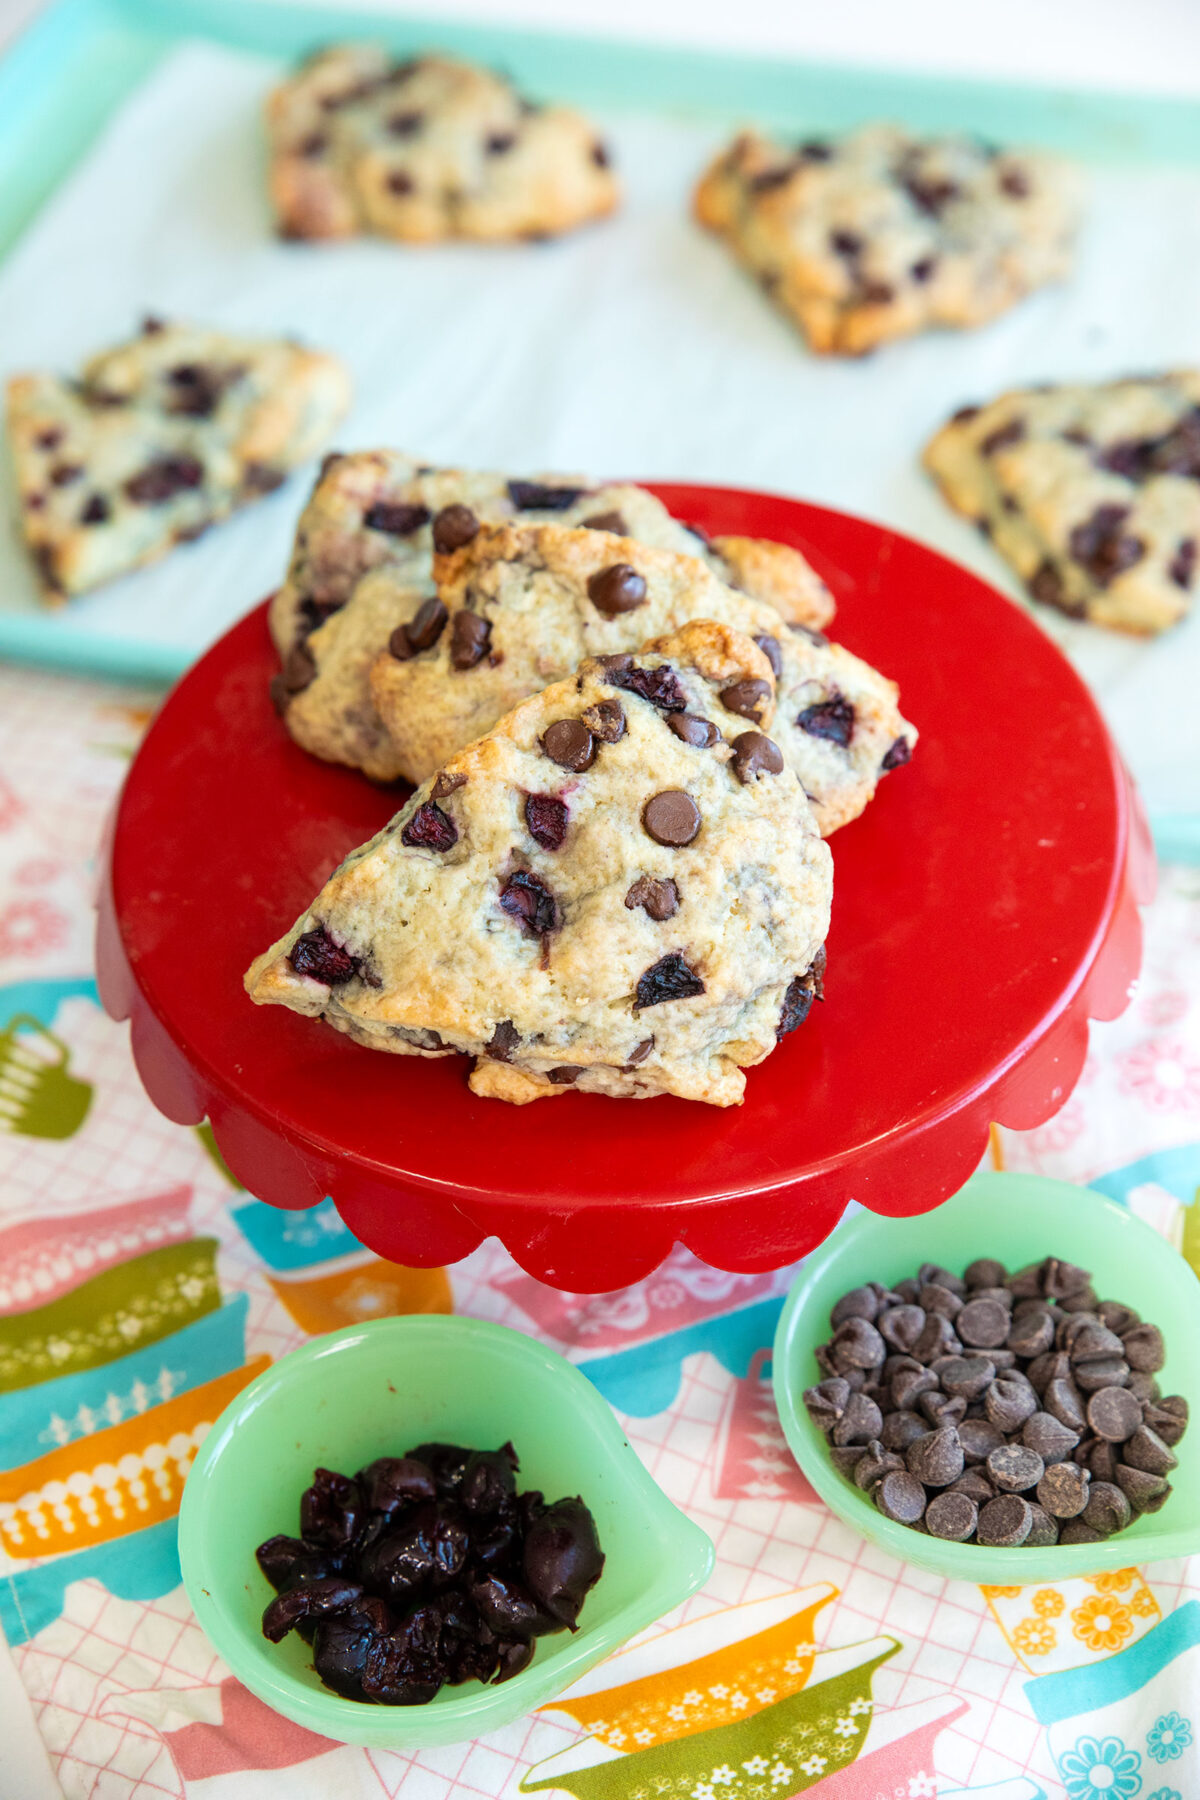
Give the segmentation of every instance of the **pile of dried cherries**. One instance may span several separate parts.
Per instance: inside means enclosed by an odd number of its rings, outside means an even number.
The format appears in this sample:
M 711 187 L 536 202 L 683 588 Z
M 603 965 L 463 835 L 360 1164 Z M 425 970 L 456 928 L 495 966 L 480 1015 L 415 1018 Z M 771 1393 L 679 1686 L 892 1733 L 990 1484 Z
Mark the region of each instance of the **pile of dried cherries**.
M 604 1561 L 591 1512 L 578 1497 L 547 1503 L 539 1491 L 516 1492 L 518 1460 L 511 1443 L 491 1452 L 427 1442 L 399 1457 L 380 1458 L 351 1477 L 320 1467 L 300 1501 L 300 1537 L 275 1536 L 257 1548 L 258 1563 L 277 1593 L 263 1614 L 263 1633 L 277 1643 L 293 1628 L 312 1646 L 314 1668 L 324 1684 L 346 1698 L 392 1705 L 424 1704 L 446 1684 L 505 1681 L 530 1664 L 537 1636 L 575 1628 L 584 1599 L 601 1574 Z

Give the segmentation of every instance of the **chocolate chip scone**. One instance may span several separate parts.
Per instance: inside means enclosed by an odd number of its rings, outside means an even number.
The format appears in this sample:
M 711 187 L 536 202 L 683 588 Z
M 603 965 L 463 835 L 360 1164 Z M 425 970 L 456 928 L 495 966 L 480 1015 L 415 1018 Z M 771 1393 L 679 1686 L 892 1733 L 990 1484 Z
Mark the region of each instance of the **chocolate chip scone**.
M 1156 633 L 1174 624 L 1188 611 L 1196 588 L 1200 516 L 1200 370 L 1183 371 L 1093 385 L 1066 385 L 1008 392 L 984 406 L 963 408 L 929 441 L 923 460 L 951 505 L 977 523 L 1026 584 L 1032 597 L 1078 618 L 1136 633 Z
M 643 542 L 696 555 L 729 583 L 771 600 L 784 615 L 819 629 L 833 615 L 833 597 L 802 556 L 787 545 L 742 537 L 707 538 L 673 518 L 657 498 L 633 484 L 589 485 L 583 478 L 560 476 L 514 479 L 495 473 L 430 468 L 398 452 L 381 451 L 329 457 L 299 523 L 288 577 L 270 605 L 271 631 L 285 665 L 272 690 L 291 736 L 313 755 L 361 769 L 378 780 L 393 780 L 403 769 L 372 701 L 366 676 L 371 662 L 433 593 L 432 517 L 455 503 L 488 520 L 550 520 L 633 537 Z M 396 572 L 394 582 L 374 585 L 360 600 L 355 591 L 364 574 L 383 565 Z
M 76 382 L 48 374 L 19 375 L 8 382 L 8 422 L 18 486 L 21 526 L 48 601 L 57 603 L 155 559 L 246 504 L 276 489 L 292 469 L 322 448 L 350 405 L 349 378 L 338 360 L 285 341 L 250 338 L 150 319 L 136 340 L 92 358 Z
M 1069 273 L 1079 209 L 1079 179 L 1069 164 L 1037 151 L 997 151 L 966 135 L 919 139 L 895 126 L 875 124 L 839 139 L 814 139 L 792 147 L 746 131 L 705 171 L 694 198 L 697 218 L 722 236 L 819 353 L 858 354 L 931 327 L 972 327 L 993 319 L 1032 290 Z
M 270 194 L 284 235 L 308 239 L 345 238 L 365 231 L 413 243 L 447 239 L 508 240 L 556 235 L 609 214 L 620 198 L 606 145 L 586 118 L 562 106 L 538 106 L 522 98 L 507 80 L 487 69 L 433 54 L 398 63 L 378 44 L 350 44 L 321 50 L 269 96 Z
M 741 633 L 703 622 L 629 655 L 592 660 L 506 715 L 489 734 L 451 757 L 372 841 L 346 859 L 292 929 L 253 964 L 245 980 L 251 998 L 321 1018 L 369 1047 L 410 1055 L 473 1054 L 475 1092 L 519 1104 L 570 1089 L 639 1098 L 671 1093 L 721 1106 L 741 1102 L 745 1068 L 759 1062 L 805 1018 L 821 987 L 833 867 L 799 783 L 769 735 L 774 682 L 768 658 Z
M 870 799 L 881 774 L 907 760 L 917 733 L 898 713 L 896 687 L 859 659 L 806 628 L 788 627 L 772 607 L 730 588 L 697 559 L 594 531 L 551 525 L 483 525 L 467 508 L 453 507 L 435 517 L 435 596 L 424 603 L 418 628 L 404 627 L 374 663 L 370 676 L 373 700 L 405 776 L 419 782 L 526 697 L 570 672 L 585 656 L 629 652 L 646 640 L 704 618 L 752 636 L 769 656 L 787 704 L 776 719 L 779 741 L 812 801 L 821 829 L 827 833 L 857 815 Z M 362 604 L 384 605 L 376 590 L 396 585 L 396 576 L 381 569 L 361 583 Z M 746 716 L 754 720 L 756 701 L 749 696 Z

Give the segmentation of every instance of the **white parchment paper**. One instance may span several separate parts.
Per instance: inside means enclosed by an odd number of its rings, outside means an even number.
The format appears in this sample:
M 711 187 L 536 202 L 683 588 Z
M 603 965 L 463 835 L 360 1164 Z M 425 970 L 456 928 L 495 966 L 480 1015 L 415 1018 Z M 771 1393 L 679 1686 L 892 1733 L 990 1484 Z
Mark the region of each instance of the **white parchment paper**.
M 430 460 L 527 470 L 561 467 L 611 476 L 678 478 L 775 489 L 874 517 L 927 541 L 1015 595 L 1005 564 L 937 498 L 915 461 L 922 442 L 954 407 L 1026 381 L 1098 377 L 1200 361 L 1200 168 L 1096 169 L 1077 275 L 1067 287 L 1038 295 L 983 332 L 931 335 L 857 363 L 816 360 L 715 241 L 691 224 L 688 200 L 696 175 L 725 133 L 711 122 L 641 114 L 602 116 L 627 187 L 626 206 L 617 220 L 545 247 L 406 249 L 370 240 L 332 247 L 283 244 L 274 237 L 264 195 L 260 99 L 279 71 L 263 61 L 196 43 L 172 53 L 124 108 L 0 270 L 0 375 L 39 366 L 71 371 L 90 352 L 130 333 L 146 310 L 245 331 L 284 332 L 340 354 L 352 369 L 358 397 L 338 447 L 401 446 Z M 62 627 L 198 652 L 278 581 L 312 471 L 304 471 L 275 496 L 166 560 L 66 609 Z M 1037 612 L 1094 689 L 1154 812 L 1200 811 L 1200 615 L 1149 645 Z M 0 531 L 0 608 L 34 608 L 33 584 L 9 520 Z

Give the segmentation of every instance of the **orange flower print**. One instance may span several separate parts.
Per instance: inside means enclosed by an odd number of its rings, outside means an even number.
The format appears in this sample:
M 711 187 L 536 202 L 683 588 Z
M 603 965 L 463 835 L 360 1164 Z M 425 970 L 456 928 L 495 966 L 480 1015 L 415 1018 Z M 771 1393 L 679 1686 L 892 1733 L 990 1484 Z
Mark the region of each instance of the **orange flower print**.
M 1013 1631 L 1012 1642 L 1017 1651 L 1026 1656 L 1034 1657 L 1048 1654 L 1054 1649 L 1056 1642 L 1056 1632 L 1054 1627 L 1047 1619 L 1034 1617 L 1021 1621 Z
M 1093 1575 L 1086 1578 L 1088 1582 L 1102 1593 L 1119 1593 L 1127 1588 L 1138 1579 L 1136 1568 L 1125 1568 Z
M 981 1590 L 985 1598 L 989 1599 L 1018 1597 L 1022 1591 L 1019 1585 L 1011 1586 L 983 1585 Z
M 1051 1619 L 1060 1616 L 1064 1610 L 1065 1602 L 1061 1593 L 1053 1588 L 1044 1588 L 1034 1594 L 1032 1602 L 1034 1612 L 1040 1619 Z
M 1097 1593 L 1084 1601 L 1071 1614 L 1073 1632 L 1093 1653 L 1117 1651 L 1134 1630 L 1131 1615 L 1127 1607 L 1109 1596 Z
M 1140 1617 L 1153 1617 L 1161 1615 L 1158 1603 L 1149 1587 L 1143 1583 L 1136 1590 L 1128 1602 L 1131 1612 Z

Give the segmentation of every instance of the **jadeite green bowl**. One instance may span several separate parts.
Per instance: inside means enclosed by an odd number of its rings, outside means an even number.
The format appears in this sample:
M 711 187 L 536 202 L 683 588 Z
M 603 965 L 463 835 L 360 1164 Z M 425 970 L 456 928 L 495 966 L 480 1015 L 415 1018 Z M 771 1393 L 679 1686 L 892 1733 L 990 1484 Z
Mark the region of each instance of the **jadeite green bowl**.
M 198 1453 L 185 1487 L 179 1523 L 180 1557 L 188 1599 L 214 1647 L 245 1686 L 279 1713 L 331 1739 L 376 1747 L 405 1748 L 444 1744 L 492 1732 L 551 1700 L 622 1643 L 697 1591 L 713 1568 L 710 1538 L 671 1504 L 645 1470 L 608 1405 L 584 1375 L 534 1339 L 497 1325 L 461 1317 L 414 1316 L 382 1319 L 316 1339 L 281 1359 L 248 1386 L 217 1420 Z M 603 1574 L 584 1604 L 578 1631 L 541 1638 L 529 1669 L 497 1687 L 471 1683 L 446 1688 L 426 1706 L 386 1707 L 348 1700 L 323 1687 L 311 1665 L 311 1650 L 296 1633 L 273 1646 L 261 1634 L 261 1615 L 273 1592 L 255 1563 L 255 1546 L 276 1533 L 296 1533 L 299 1498 L 318 1464 L 352 1472 L 374 1459 L 434 1439 L 489 1449 L 511 1439 L 520 1458 L 519 1486 L 541 1488 L 550 1497 L 580 1494 L 593 1512 L 606 1558 Z
M 1200 1399 L 1200 1284 L 1183 1257 L 1127 1210 L 1093 1191 L 1038 1176 L 980 1173 L 940 1208 L 917 1217 L 893 1219 L 862 1211 L 844 1222 L 805 1263 L 789 1294 L 778 1328 L 773 1353 L 774 1393 L 787 1441 L 810 1483 L 837 1516 L 895 1557 L 953 1579 L 997 1585 L 1052 1581 L 1200 1551 L 1200 1420 L 1174 1449 L 1180 1464 L 1171 1477 L 1174 1490 L 1159 1513 L 1142 1515 L 1124 1532 L 1098 1544 L 1006 1549 L 942 1541 L 884 1518 L 866 1495 L 840 1474 L 830 1461 L 826 1441 L 803 1408 L 802 1391 L 823 1377 L 813 1351 L 830 1336 L 829 1311 L 842 1294 L 873 1279 L 889 1283 L 915 1274 L 921 1262 L 934 1262 L 958 1274 L 976 1257 L 997 1257 L 1013 1270 L 1051 1254 L 1091 1269 L 1098 1295 L 1124 1300 L 1162 1328 L 1168 1357 L 1159 1378 L 1164 1393 L 1181 1392 L 1196 1404 Z

